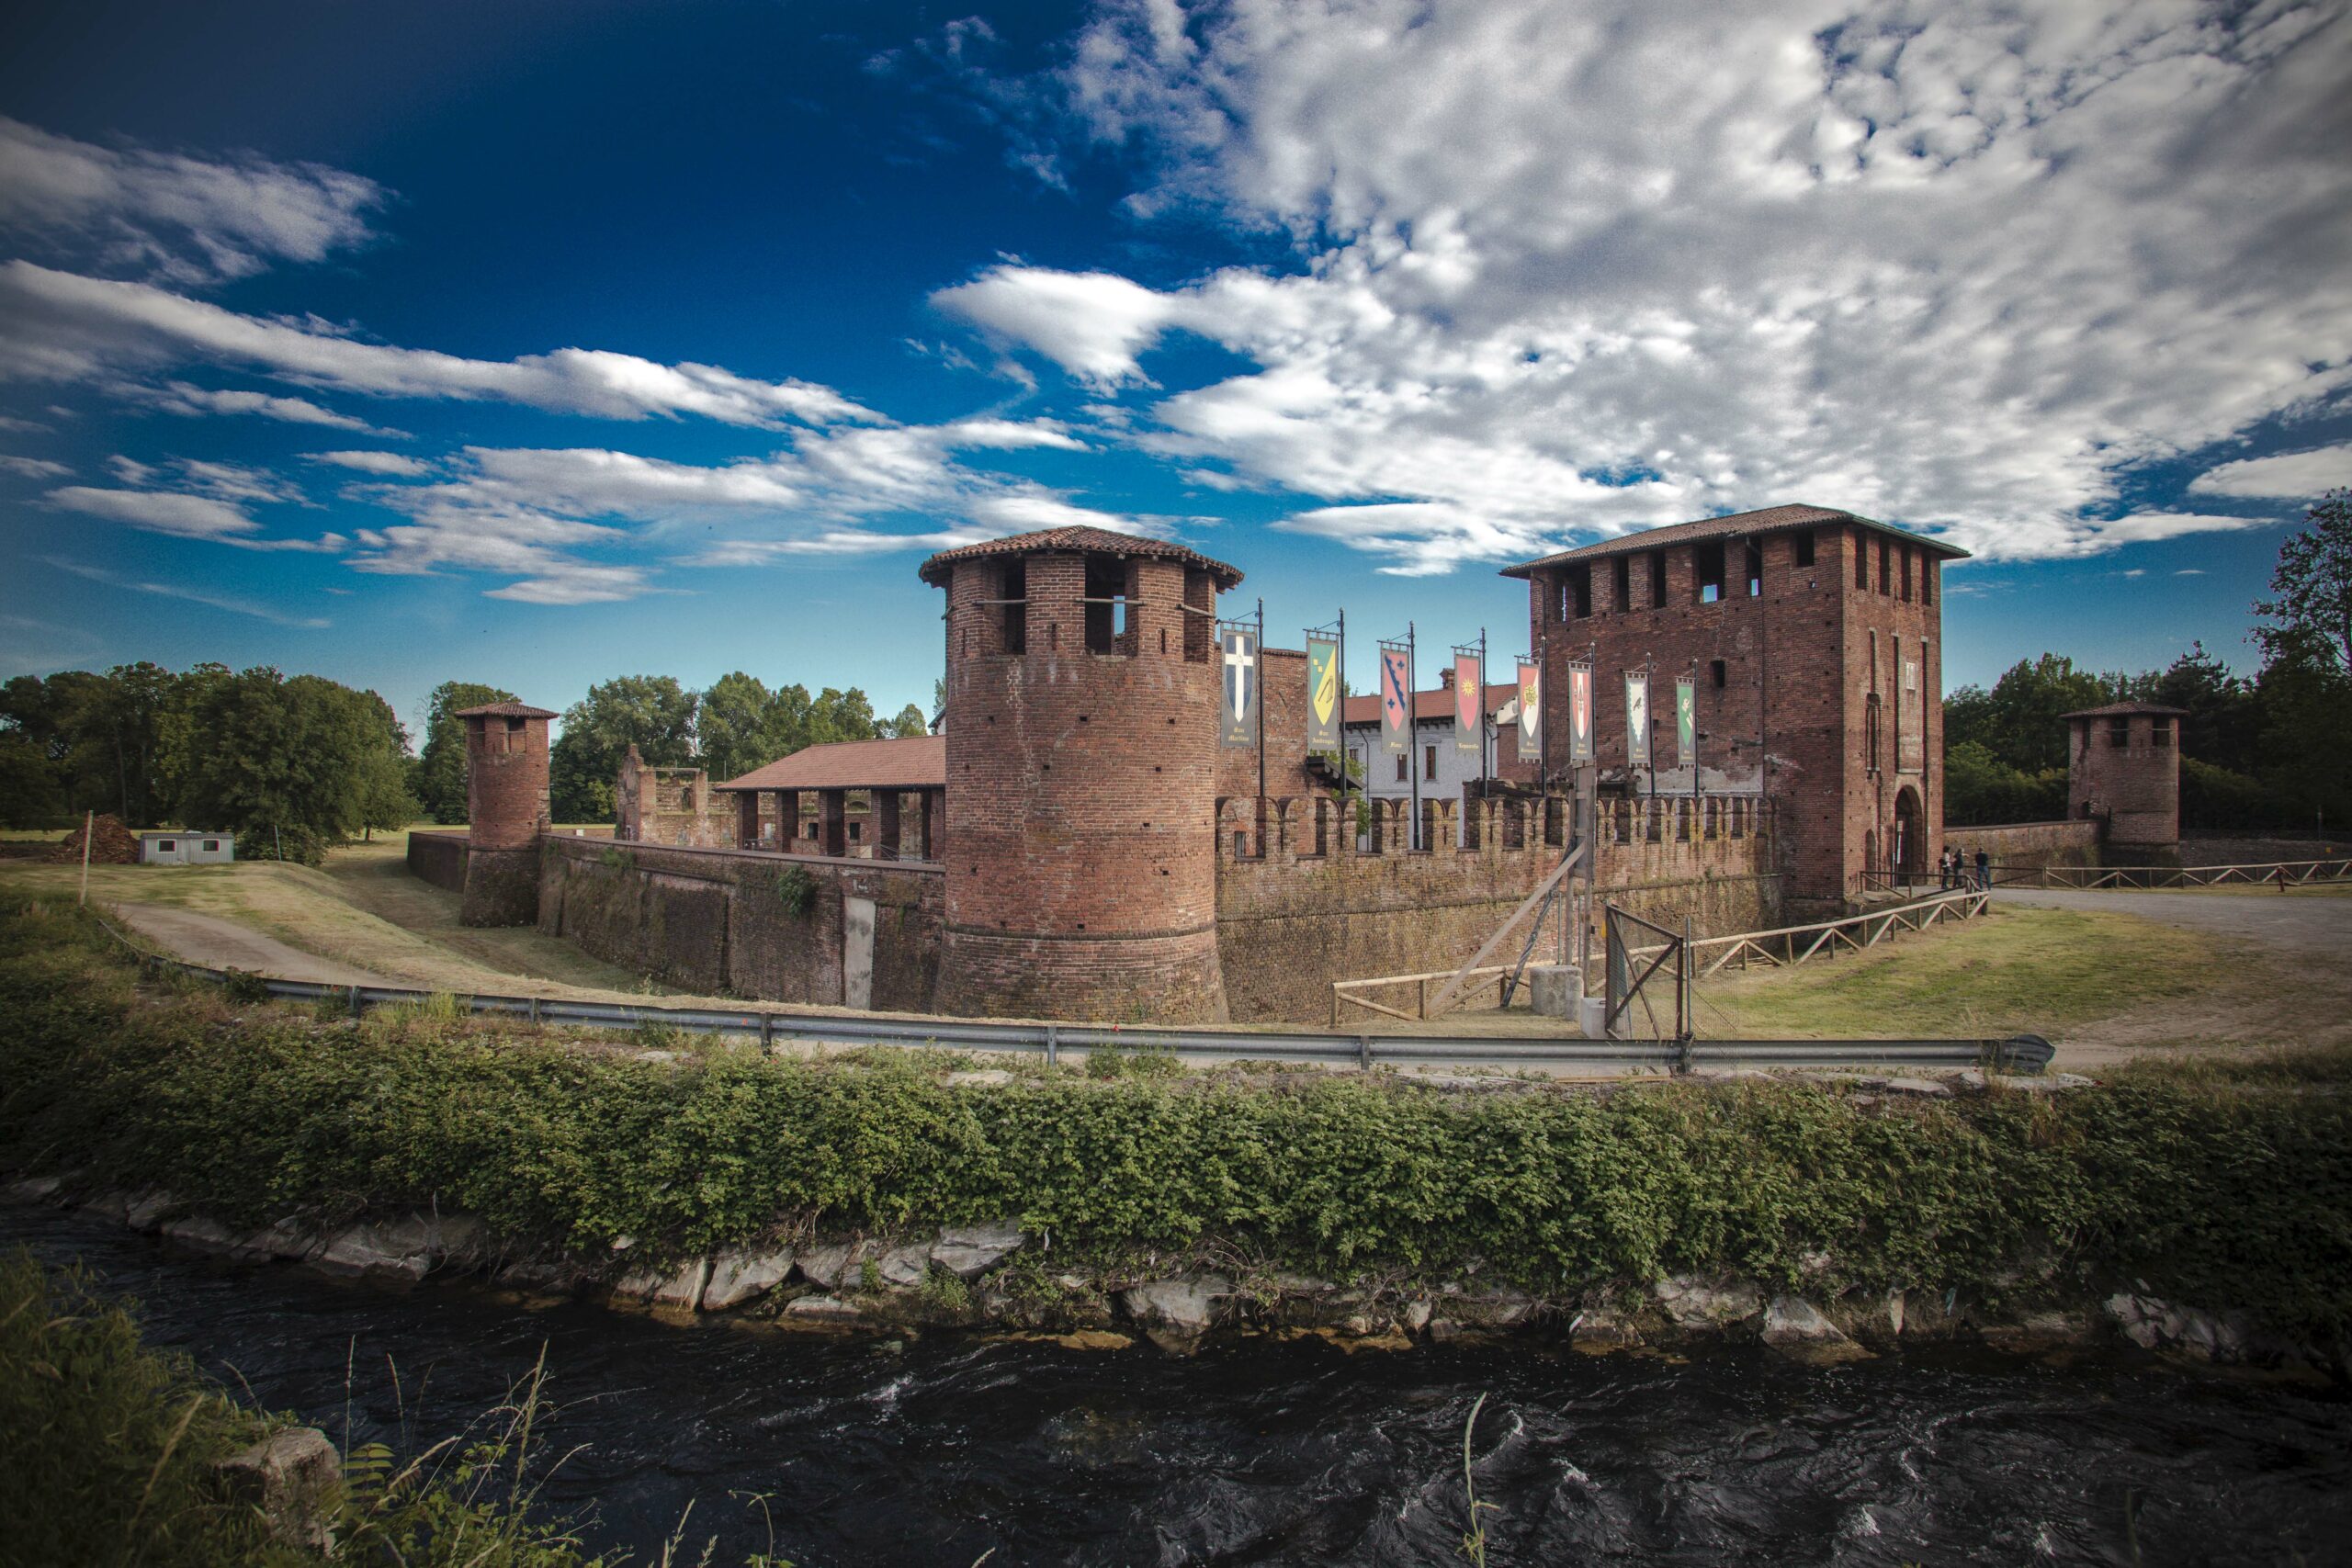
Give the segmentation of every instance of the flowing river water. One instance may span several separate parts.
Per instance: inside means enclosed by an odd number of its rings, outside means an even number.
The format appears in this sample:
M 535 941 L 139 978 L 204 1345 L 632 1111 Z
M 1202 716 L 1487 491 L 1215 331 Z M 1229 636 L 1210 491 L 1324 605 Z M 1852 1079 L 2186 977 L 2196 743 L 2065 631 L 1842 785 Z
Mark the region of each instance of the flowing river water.
M 222 1379 L 345 1439 L 423 1446 L 494 1405 L 543 1356 L 558 1413 L 540 1428 L 549 1456 L 567 1454 L 542 1495 L 555 1509 L 586 1515 L 586 1541 L 647 1561 L 684 1518 L 688 1561 L 716 1534 L 720 1563 L 771 1547 L 801 1565 L 1085 1563 L 1458 1563 L 1467 1515 L 1461 1461 L 1464 1420 L 1484 1394 L 1472 1444 L 1492 1564 L 2352 1563 L 2352 1405 L 2340 1395 L 2104 1353 L 2029 1359 L 1941 1347 L 1834 1368 L 1808 1368 L 1756 1347 L 1591 1358 L 1541 1340 L 1351 1356 L 1322 1343 L 1232 1337 L 1189 1358 L 974 1335 L 886 1341 L 664 1325 L 586 1305 L 528 1311 L 459 1284 L 398 1292 L 338 1284 L 294 1268 L 229 1269 L 84 1216 L 19 1208 L 0 1211 L 0 1243 L 85 1267 L 102 1290 L 136 1296 L 149 1343 L 182 1348 Z

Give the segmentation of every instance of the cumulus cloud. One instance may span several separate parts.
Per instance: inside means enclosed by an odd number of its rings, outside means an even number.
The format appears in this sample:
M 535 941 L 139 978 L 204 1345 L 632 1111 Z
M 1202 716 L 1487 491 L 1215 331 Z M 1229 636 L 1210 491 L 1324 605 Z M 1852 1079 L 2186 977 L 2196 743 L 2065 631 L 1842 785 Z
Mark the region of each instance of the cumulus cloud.
M 1147 386 L 1147 355 L 1173 333 L 1195 333 L 1254 362 L 1248 372 L 1148 399 L 1132 440 L 1204 477 L 1313 498 L 1288 524 L 1373 552 L 1406 572 L 1515 555 L 1636 526 L 1799 498 L 1924 528 L 1991 558 L 2066 557 L 2245 520 L 2184 512 L 2104 522 L 2129 466 L 2221 442 L 2352 386 L 2352 164 L 2339 155 L 2352 127 L 2352 27 L 2336 7 L 2279 0 L 2245 5 L 1785 0 L 1726 8 L 1710 0 L 1512 0 L 1432 8 L 1415 0 L 1236 0 L 1187 12 L 1156 0 L 1114 0 L 1077 41 L 1060 84 L 1075 123 L 1145 173 L 1128 204 L 1143 222 L 1179 210 L 1289 237 L 1295 268 L 1229 267 L 1173 288 L 1005 263 L 935 297 L 941 310 L 1054 363 L 1088 390 Z
M 503 401 L 555 412 L 625 420 L 695 415 L 731 424 L 772 428 L 794 422 L 819 423 L 873 419 L 874 414 L 830 389 L 799 380 L 762 381 L 699 363 L 663 365 L 625 354 L 575 347 L 495 362 L 365 342 L 320 322 L 264 320 L 142 283 L 84 276 L 17 260 L 0 265 L 0 377 L 60 380 L 99 379 L 114 367 L 210 360 L 254 369 L 311 388 L 371 396 Z
M 2199 476 L 2188 487 L 2191 493 L 2233 497 L 2301 499 L 2316 496 L 2330 489 L 2352 485 L 2352 443 L 2313 450 L 2225 463 Z
M 311 164 L 281 164 L 250 153 L 201 157 L 137 147 L 99 147 L 0 117 L 0 233 L 110 272 L 130 272 L 190 286 L 250 276 L 274 261 L 313 262 L 371 239 L 368 215 L 384 204 L 388 192 L 362 175 Z

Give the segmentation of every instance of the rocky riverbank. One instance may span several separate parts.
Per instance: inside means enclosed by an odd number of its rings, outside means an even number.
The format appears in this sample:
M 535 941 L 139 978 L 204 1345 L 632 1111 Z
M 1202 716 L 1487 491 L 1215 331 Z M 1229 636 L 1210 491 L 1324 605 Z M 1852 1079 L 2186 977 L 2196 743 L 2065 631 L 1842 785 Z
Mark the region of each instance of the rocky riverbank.
M 2346 1346 L 2301 1343 L 2264 1330 L 2243 1313 L 2211 1312 L 2129 1289 L 2093 1298 L 2020 1272 L 1984 1291 L 1782 1291 L 1751 1280 L 1677 1276 L 1551 1297 L 1478 1279 L 1334 1280 L 1295 1271 L 1148 1256 L 1111 1267 L 1056 1266 L 1039 1239 L 1012 1223 L 946 1228 L 929 1234 L 759 1243 L 682 1259 L 642 1258 L 625 1237 L 605 1258 L 520 1253 L 497 1242 L 477 1217 L 410 1213 L 318 1229 L 293 1216 L 251 1231 L 230 1228 L 159 1192 L 86 1192 L 62 1178 L 14 1181 L 7 1199 L 71 1207 L 235 1264 L 294 1264 L 331 1276 L 395 1287 L 458 1280 L 528 1300 L 582 1299 L 678 1323 L 725 1321 L 784 1330 L 890 1334 L 931 1328 L 1037 1332 L 1080 1348 L 1122 1347 L 1142 1337 L 1170 1353 L 1192 1352 L 1216 1333 L 1253 1332 L 1323 1337 L 1348 1349 L 1388 1351 L 1520 1333 L 1564 1338 L 1584 1353 L 1659 1349 L 1707 1337 L 1752 1340 L 1816 1364 L 1868 1358 L 1912 1342 L 1969 1338 L 2019 1354 L 2120 1342 L 2190 1361 L 2265 1370 L 2316 1381 L 2352 1382 Z

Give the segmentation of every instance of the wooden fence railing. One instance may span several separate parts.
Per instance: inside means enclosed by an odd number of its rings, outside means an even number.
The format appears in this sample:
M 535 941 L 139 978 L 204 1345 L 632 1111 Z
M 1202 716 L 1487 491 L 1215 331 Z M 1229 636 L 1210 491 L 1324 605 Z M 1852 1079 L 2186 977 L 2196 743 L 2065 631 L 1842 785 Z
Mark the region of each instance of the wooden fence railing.
M 1778 967 L 1796 965 L 1815 957 L 1874 947 L 1897 931 L 1920 931 L 1937 924 L 1971 919 L 1986 912 L 1990 897 L 1980 891 L 1956 891 L 1834 920 L 1690 941 L 1696 977 L 1704 978 L 1736 964 L 1740 969 L 1759 963 Z M 1654 946 L 1629 950 L 1636 956 L 1659 950 Z
M 2283 888 L 2352 880 L 2352 857 L 2290 862 L 2190 867 L 2132 866 L 1992 866 L 1994 886 L 2092 890 L 2109 888 L 2140 890 L 2229 886 L 2273 886 Z

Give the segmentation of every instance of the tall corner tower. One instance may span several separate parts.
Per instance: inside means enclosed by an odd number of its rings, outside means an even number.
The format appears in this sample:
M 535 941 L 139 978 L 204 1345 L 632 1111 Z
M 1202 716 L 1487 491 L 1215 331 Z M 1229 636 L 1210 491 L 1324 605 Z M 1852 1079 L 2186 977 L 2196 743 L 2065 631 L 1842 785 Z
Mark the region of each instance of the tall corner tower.
M 1215 596 L 1241 581 L 1238 570 L 1170 542 L 1070 526 L 986 542 L 934 555 L 920 570 L 924 581 L 946 590 L 945 908 L 937 1005 L 948 1012 L 1138 1022 L 1212 1022 L 1227 1017 L 1216 939 L 1216 771 L 1219 704 Z
M 510 701 L 459 710 L 467 728 L 469 856 L 459 919 L 469 926 L 529 925 L 537 919 L 539 875 L 538 834 L 549 822 L 548 723 L 554 713 Z
M 2187 710 L 2154 704 L 2128 702 L 2069 713 L 2069 814 L 2074 818 L 2104 820 L 2107 848 L 2131 852 L 2115 863 L 2141 863 L 2151 858 L 2165 863 L 2177 856 L 2179 839 L 2179 724 Z

